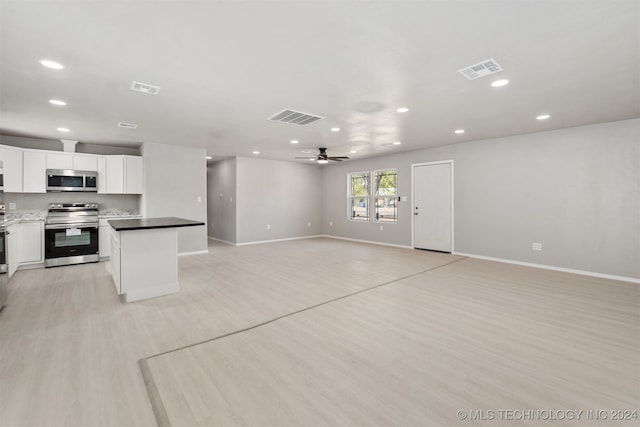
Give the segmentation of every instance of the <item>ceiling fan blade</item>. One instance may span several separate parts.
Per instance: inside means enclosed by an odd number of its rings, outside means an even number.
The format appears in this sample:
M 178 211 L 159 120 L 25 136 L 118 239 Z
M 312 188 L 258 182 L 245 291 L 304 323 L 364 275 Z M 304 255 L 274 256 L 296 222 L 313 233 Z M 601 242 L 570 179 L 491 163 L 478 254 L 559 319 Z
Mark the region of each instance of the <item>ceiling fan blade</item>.
M 317 157 L 315 156 L 311 157 L 294 157 L 294 159 L 307 159 L 305 160 L 314 159 L 314 161 Z
M 349 159 L 349 157 L 345 156 L 332 156 L 327 158 L 330 160 L 333 160 L 340 161 Z

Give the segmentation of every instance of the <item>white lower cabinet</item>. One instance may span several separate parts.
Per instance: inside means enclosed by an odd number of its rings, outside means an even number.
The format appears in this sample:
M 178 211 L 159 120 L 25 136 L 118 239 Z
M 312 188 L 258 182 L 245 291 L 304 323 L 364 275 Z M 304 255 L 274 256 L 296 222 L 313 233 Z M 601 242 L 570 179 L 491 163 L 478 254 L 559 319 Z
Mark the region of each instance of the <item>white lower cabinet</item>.
M 111 265 L 112 275 L 114 282 L 115 287 L 118 295 L 122 294 L 121 287 L 121 259 L 120 236 L 120 232 L 115 231 L 111 226 L 110 228 L 110 252 L 111 254 L 110 259 Z
M 99 255 L 101 259 L 108 259 L 111 254 L 111 226 L 108 224 L 106 219 L 100 219 L 99 224 L 99 234 L 98 238 L 99 246 Z
M 8 250 L 7 252 L 8 256 L 7 262 L 8 264 L 8 277 L 10 277 L 14 274 L 17 269 L 18 263 L 17 251 L 18 233 L 18 224 L 16 224 L 11 226 L 7 227 L 7 237 L 6 235 Z
M 19 235 L 19 239 L 17 242 L 17 262 L 18 266 L 30 264 L 36 264 L 44 262 L 44 223 L 41 221 L 29 221 L 16 224 L 17 234 Z

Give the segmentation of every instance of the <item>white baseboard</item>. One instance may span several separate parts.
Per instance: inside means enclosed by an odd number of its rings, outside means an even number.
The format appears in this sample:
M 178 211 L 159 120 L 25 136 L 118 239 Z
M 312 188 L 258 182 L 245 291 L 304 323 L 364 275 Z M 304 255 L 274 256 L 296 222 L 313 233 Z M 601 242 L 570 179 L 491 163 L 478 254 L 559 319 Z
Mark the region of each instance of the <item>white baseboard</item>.
M 27 264 L 23 264 L 19 265 L 16 269 L 16 271 L 24 270 L 35 269 L 44 268 L 44 263 L 40 262 L 40 263 Z
M 234 246 L 236 245 L 235 243 L 228 241 L 213 237 L 209 236 L 208 235 L 208 239 L 212 240 L 226 244 Z
M 123 299 L 127 302 L 131 302 L 168 295 L 170 294 L 177 293 L 180 289 L 179 283 L 172 283 L 168 284 L 160 285 L 150 288 L 138 289 L 129 291 L 125 294 L 121 295 L 121 299 Z
M 613 280 L 622 281 L 640 284 L 640 279 L 631 277 L 613 275 L 581 270 L 553 266 L 512 260 L 465 253 L 458 252 L 454 252 L 453 255 L 464 256 L 479 259 L 524 266 L 569 273 L 601 278 Z
M 235 244 L 235 246 L 244 246 L 260 244 L 280 242 L 297 240 L 310 239 L 312 238 L 325 237 L 321 235 L 312 235 L 310 236 L 305 236 L 288 238 L 269 240 L 257 241 L 238 243 Z
M 336 236 L 330 235 L 322 235 L 316 237 L 322 237 L 356 242 L 361 243 L 374 244 L 384 246 L 394 247 L 406 249 L 414 249 L 410 246 L 406 245 L 393 244 L 381 242 L 364 240 Z
M 185 256 L 203 254 L 208 254 L 208 250 L 201 250 L 203 251 L 198 251 L 184 252 L 178 253 L 178 256 Z

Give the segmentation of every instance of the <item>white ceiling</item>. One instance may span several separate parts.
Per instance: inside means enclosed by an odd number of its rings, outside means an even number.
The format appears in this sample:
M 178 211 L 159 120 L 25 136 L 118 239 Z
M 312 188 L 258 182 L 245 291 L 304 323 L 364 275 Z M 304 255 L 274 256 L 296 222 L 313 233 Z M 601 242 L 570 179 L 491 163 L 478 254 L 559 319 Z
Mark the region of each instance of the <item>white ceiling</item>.
M 0 1 L 0 133 L 124 146 L 153 142 L 206 148 L 208 154 L 216 156 L 249 156 L 258 149 L 261 157 L 291 160 L 306 148 L 328 147 L 330 155 L 349 155 L 356 158 L 453 143 L 640 117 L 640 1 L 626 1 L 529 1 L 128 1 Z M 268 117 L 287 107 L 327 118 L 304 127 L 267 121 Z M 492 57 L 506 70 L 498 74 L 469 82 L 456 70 Z M 162 87 L 157 97 L 130 91 L 133 80 Z M 51 59 L 66 65 L 63 71 L 41 67 L 40 59 Z M 507 77 L 512 82 L 504 88 L 491 88 L 491 80 Z M 46 102 L 52 98 L 65 100 L 69 105 L 58 108 Z M 137 123 L 136 130 L 117 128 L 117 122 Z M 534 118 L 544 112 L 552 115 L 546 122 Z M 62 125 L 72 130 L 66 135 L 55 130 Z M 396 113 L 396 107 L 409 107 L 407 114 Z M 452 133 L 458 127 L 467 130 L 463 136 Z M 292 138 L 301 141 L 296 147 L 289 142 Z

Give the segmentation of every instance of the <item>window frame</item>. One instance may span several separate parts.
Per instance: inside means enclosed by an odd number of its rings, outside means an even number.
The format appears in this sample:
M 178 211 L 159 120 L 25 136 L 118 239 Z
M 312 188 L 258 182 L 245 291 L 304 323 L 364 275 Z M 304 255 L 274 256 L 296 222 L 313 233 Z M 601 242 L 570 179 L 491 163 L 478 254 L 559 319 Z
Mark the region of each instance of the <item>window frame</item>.
M 371 195 L 372 175 L 371 171 L 364 170 L 366 171 L 356 171 L 347 173 L 347 209 L 348 217 L 350 221 L 359 222 L 371 222 Z M 367 178 L 367 196 L 352 196 L 352 175 L 364 175 L 366 174 Z M 366 208 L 367 218 L 361 218 L 353 216 L 353 199 L 357 199 L 363 198 L 367 200 L 367 204 Z
M 376 183 L 374 190 L 370 196 L 372 200 L 371 206 L 373 211 L 371 217 L 374 222 L 386 224 L 394 224 L 398 222 L 398 172 L 397 168 L 383 168 L 371 171 L 371 184 L 374 185 L 375 183 L 375 177 L 378 172 L 390 171 L 394 171 L 395 173 L 396 184 L 395 189 L 395 194 L 391 195 L 381 196 L 378 195 L 378 188 Z M 379 220 L 376 215 L 376 206 L 378 197 L 393 197 L 395 201 L 395 213 L 394 220 L 391 221 L 387 220 Z

